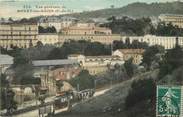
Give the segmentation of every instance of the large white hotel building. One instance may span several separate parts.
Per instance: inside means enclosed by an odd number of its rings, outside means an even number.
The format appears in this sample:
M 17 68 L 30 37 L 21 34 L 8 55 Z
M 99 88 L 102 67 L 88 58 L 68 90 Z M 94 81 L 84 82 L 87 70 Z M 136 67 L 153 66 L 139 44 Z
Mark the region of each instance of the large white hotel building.
M 16 46 L 22 48 L 27 48 L 31 46 L 35 46 L 36 45 L 38 41 L 40 41 L 44 44 L 49 44 L 64 43 L 65 41 L 74 40 L 87 40 L 93 42 L 98 42 L 106 44 L 112 44 L 114 40 L 120 40 L 125 42 L 127 38 L 132 42 L 137 39 L 140 42 L 145 42 L 151 46 L 152 45 L 160 45 L 164 47 L 166 49 L 170 49 L 174 47 L 176 42 L 176 37 L 174 36 L 170 37 L 150 35 L 140 36 L 124 36 L 117 34 L 112 34 L 112 33 L 111 29 L 97 26 L 93 23 L 76 23 L 72 24 L 70 20 L 64 20 L 64 24 L 68 21 L 66 28 L 65 26 L 61 27 L 58 27 L 59 32 L 55 33 L 41 33 L 43 34 L 38 33 L 38 26 L 41 24 L 0 24 L 0 47 L 6 48 L 10 48 L 14 46 Z M 183 37 L 179 37 L 179 45 L 183 47 Z M 54 25 L 50 24 L 48 24 L 52 26 Z
M 183 15 L 173 14 L 161 14 L 159 17 L 160 21 L 162 21 L 166 23 L 166 24 L 171 23 L 175 26 L 175 25 L 179 27 L 179 28 L 183 28 Z

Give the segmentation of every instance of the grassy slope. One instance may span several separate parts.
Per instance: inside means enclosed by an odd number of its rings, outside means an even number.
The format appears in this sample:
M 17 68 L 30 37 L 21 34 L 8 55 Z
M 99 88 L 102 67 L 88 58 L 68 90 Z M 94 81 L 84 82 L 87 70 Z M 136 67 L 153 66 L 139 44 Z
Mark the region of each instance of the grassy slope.
M 114 106 L 114 107 L 119 105 L 123 105 L 125 99 L 128 94 L 128 90 L 129 91 L 131 87 L 131 83 L 135 80 L 147 78 L 157 78 L 158 70 L 156 70 L 152 72 L 147 72 L 145 73 L 132 78 L 133 79 L 128 80 L 116 85 L 111 89 L 109 91 L 102 95 L 97 97 L 94 97 L 86 101 L 84 101 L 74 107 L 71 111 L 74 112 L 85 112 L 83 113 L 92 112 L 100 112 L 102 111 L 104 107 L 110 106 Z

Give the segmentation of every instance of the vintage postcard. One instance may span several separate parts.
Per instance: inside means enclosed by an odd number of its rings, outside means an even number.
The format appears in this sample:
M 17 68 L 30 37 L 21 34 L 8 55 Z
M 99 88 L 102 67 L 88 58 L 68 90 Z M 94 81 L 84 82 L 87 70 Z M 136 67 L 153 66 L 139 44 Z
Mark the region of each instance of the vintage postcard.
M 0 100 L 0 116 L 3 117 L 183 117 L 183 17 L 183 0 L 0 0 Z

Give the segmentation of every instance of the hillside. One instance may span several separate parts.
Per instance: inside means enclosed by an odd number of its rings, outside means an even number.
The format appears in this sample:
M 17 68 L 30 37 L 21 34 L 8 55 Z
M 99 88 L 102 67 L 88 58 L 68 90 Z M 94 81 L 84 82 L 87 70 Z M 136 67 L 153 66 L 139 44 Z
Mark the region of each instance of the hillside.
M 119 16 L 129 16 L 137 18 L 141 17 L 145 17 L 154 16 L 156 17 L 160 15 L 161 14 L 167 13 L 174 14 L 183 14 L 183 2 L 176 2 L 158 3 L 152 3 L 150 4 L 137 2 L 128 5 L 121 8 L 114 8 L 98 10 L 89 12 L 87 12 L 71 14 L 69 15 L 80 19 L 97 18 L 102 17 Z
M 72 110 L 68 113 L 62 113 L 61 115 L 65 117 L 72 117 L 71 115 L 75 115 L 73 117 L 77 117 L 75 116 L 78 115 L 81 117 L 84 116 L 89 115 L 92 117 L 111 117 L 112 112 L 114 115 L 120 108 L 120 114 L 116 114 L 116 116 L 114 117 L 118 117 L 118 115 L 123 115 L 127 112 L 124 111 L 124 107 L 125 99 L 128 94 L 129 90 L 131 89 L 131 85 L 133 81 L 136 81 L 140 79 L 146 79 L 151 78 L 156 79 L 158 74 L 159 70 L 153 70 L 155 71 L 148 72 L 141 74 L 138 75 L 129 80 L 123 82 L 119 84 L 115 85 L 109 90 L 103 94 L 99 96 L 91 98 L 91 99 L 83 101 L 80 103 L 79 103 L 70 109 Z M 141 110 L 143 109 L 139 110 L 138 109 L 139 106 L 144 106 L 144 102 L 140 102 L 137 106 L 138 107 L 132 110 L 143 111 Z

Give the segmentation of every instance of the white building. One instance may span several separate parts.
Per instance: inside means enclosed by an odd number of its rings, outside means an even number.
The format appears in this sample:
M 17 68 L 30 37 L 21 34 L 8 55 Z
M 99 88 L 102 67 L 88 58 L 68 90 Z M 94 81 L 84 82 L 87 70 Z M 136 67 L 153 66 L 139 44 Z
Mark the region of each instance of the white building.
M 61 30 L 61 29 L 69 27 L 76 23 L 77 19 L 76 18 L 68 17 L 65 16 L 60 18 L 56 17 L 45 17 L 40 19 L 38 25 L 44 27 L 44 28 L 48 27 L 52 27 L 52 26 L 56 28 L 57 32 L 60 32 Z
M 78 54 L 72 54 L 74 55 L 70 55 L 69 54 L 68 59 L 75 60 L 77 60 L 80 64 L 82 68 L 88 70 L 90 74 L 94 75 L 105 72 L 110 68 L 108 67 L 113 67 L 114 65 L 119 64 L 119 65 L 124 64 L 124 62 L 122 58 L 118 56 L 86 56 Z
M 133 63 L 138 65 L 139 64 L 141 63 L 143 58 L 143 54 L 145 50 L 143 49 L 119 49 L 113 52 L 113 56 L 118 56 L 122 58 L 124 62 L 125 61 L 126 61 L 130 59 L 131 57 L 133 59 Z
M 22 48 L 29 48 L 31 46 L 35 46 L 37 44 L 37 40 L 38 30 L 37 24 L 34 23 L 30 24 L 18 24 L 20 23 L 16 24 L 14 23 L 12 24 L 0 24 L 0 46 L 4 48 L 10 48 L 14 46 Z
M 176 41 L 176 37 L 174 36 L 160 36 L 150 35 L 147 35 L 143 36 L 135 36 L 125 37 L 121 37 L 121 39 L 124 43 L 127 38 L 129 39 L 131 43 L 135 40 L 138 40 L 140 42 L 146 42 L 149 46 L 156 45 L 160 45 L 164 47 L 166 49 L 171 49 L 175 47 Z M 179 37 L 179 42 L 178 42 L 180 46 L 183 46 L 183 37 Z
M 174 25 L 176 25 L 181 28 L 183 28 L 183 15 L 173 14 L 161 14 L 159 17 L 160 21 L 162 21 L 166 23 L 166 24 L 171 23 Z

